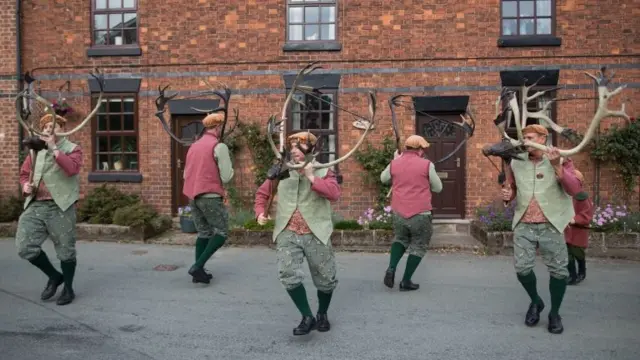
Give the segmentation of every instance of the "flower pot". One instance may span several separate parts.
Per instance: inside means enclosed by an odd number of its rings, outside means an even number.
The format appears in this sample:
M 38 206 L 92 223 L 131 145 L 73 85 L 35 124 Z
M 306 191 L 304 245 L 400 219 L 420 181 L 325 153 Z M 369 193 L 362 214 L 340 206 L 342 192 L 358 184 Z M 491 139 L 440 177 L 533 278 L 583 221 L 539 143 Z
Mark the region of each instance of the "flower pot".
M 197 231 L 193 218 L 189 217 L 181 216 L 180 219 L 180 223 L 181 231 L 185 233 L 197 233 Z

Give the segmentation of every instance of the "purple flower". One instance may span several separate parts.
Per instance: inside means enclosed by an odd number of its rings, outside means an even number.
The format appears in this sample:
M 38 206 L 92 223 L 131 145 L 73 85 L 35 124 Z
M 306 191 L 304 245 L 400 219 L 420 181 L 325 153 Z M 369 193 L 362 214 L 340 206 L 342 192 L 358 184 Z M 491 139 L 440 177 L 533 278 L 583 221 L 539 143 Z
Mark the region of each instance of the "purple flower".
M 384 206 L 384 210 L 386 213 L 390 213 L 392 209 L 391 210 L 391 206 L 386 206 L 385 208 Z

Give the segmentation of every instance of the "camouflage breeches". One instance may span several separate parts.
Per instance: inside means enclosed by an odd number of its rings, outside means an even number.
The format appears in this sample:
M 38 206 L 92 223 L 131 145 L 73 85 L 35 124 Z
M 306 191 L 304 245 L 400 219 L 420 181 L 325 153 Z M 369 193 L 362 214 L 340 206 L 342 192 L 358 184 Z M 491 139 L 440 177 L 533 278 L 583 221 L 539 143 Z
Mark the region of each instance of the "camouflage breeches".
M 574 260 L 574 259 L 582 261 L 585 260 L 586 255 L 585 248 L 584 248 L 569 244 L 567 244 L 567 248 L 569 257 L 569 260 Z
M 419 214 L 407 219 L 404 218 L 394 213 L 393 218 L 394 238 L 394 242 L 397 242 L 404 246 L 408 254 L 420 257 L 425 255 L 433 233 L 432 216 L 425 214 Z
M 49 236 L 52 240 L 57 256 L 60 261 L 74 260 L 76 257 L 76 209 L 73 205 L 64 212 L 52 201 L 35 201 L 31 203 L 19 218 L 16 236 L 16 244 L 19 256 L 24 259 L 29 260 L 33 259 L 39 255 L 42 245 Z
M 515 269 L 518 274 L 526 275 L 532 271 L 535 266 L 536 250 L 536 245 L 539 244 L 539 248 L 544 264 L 546 265 L 551 276 L 560 279 L 568 277 L 569 274 L 567 269 L 568 261 L 568 255 L 567 248 L 563 233 L 558 231 L 549 223 L 518 223 L 514 230 L 514 251 Z
M 213 197 L 209 198 L 205 197 L 200 197 L 191 201 L 190 205 L 192 209 L 192 214 L 195 226 L 198 233 L 198 237 L 210 239 L 211 238 L 218 234 L 226 238 L 228 235 L 228 213 L 221 197 Z
M 336 267 L 334 253 L 331 244 L 324 245 L 318 238 L 311 234 L 299 235 L 289 230 L 285 230 L 276 237 L 276 249 L 279 279 L 281 283 L 287 290 L 291 290 L 302 283 L 305 275 L 302 268 L 303 260 L 306 257 L 313 282 L 317 289 L 324 292 L 330 292 L 334 290 L 338 282 L 336 278 Z

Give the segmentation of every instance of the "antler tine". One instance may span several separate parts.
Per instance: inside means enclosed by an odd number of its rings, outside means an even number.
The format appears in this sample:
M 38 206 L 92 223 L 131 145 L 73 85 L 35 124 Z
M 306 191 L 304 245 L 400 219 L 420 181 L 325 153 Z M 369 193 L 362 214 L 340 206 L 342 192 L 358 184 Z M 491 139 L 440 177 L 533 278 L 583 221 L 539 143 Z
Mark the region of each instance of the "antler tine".
M 327 163 L 319 164 L 315 165 L 314 168 L 326 168 L 331 167 L 335 165 L 344 161 L 354 154 L 364 141 L 370 130 L 373 126 L 375 122 L 375 117 L 377 109 L 377 101 L 375 93 L 371 91 L 368 92 L 369 102 L 369 114 L 368 125 L 359 140 L 353 148 L 346 154 L 342 157 L 333 161 Z
M 30 124 L 28 124 L 22 116 L 22 111 L 17 111 L 16 114 L 17 120 L 24 129 L 28 132 L 33 135 L 34 134 L 42 136 L 43 135 L 45 135 L 36 129 Z M 22 104 L 21 104 L 23 96 L 27 96 L 26 93 L 21 93 L 23 94 L 19 94 L 16 98 L 16 107 L 20 106 L 22 109 Z
M 104 78 L 102 73 L 96 68 L 94 73 L 90 73 L 91 76 L 95 78 L 98 82 L 100 86 L 100 90 L 99 95 L 94 108 L 85 118 L 80 124 L 70 131 L 64 132 L 57 134 L 60 136 L 69 136 L 83 128 L 93 117 L 97 112 L 100 107 L 104 92 Z
M 278 160 L 282 160 L 282 155 L 276 146 L 273 140 L 273 129 L 276 117 L 273 115 L 269 117 L 269 119 L 267 123 L 267 136 L 269 144 L 275 155 Z

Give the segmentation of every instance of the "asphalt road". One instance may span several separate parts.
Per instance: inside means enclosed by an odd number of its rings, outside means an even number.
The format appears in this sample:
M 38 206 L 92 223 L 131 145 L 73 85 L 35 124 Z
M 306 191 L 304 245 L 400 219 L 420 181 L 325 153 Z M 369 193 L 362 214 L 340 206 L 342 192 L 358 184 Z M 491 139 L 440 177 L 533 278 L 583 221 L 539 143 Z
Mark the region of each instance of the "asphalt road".
M 415 292 L 402 293 L 383 287 L 382 278 L 388 259 L 384 254 L 337 253 L 339 283 L 329 311 L 332 328 L 328 333 L 312 332 L 309 336 L 294 337 L 291 330 L 301 320 L 298 312 L 278 282 L 274 253 L 267 249 L 224 248 L 206 266 L 215 276 L 210 286 L 192 284 L 186 272 L 192 262 L 192 248 L 133 244 L 78 243 L 79 261 L 75 285 L 77 297 L 73 304 L 61 307 L 53 301 L 43 302 L 38 299 L 46 281 L 39 271 L 17 256 L 12 240 L 0 242 L 0 358 L 4 360 L 149 359 L 250 359 L 255 360 L 314 359 L 448 359 L 554 359 L 639 359 L 640 350 L 640 263 L 593 260 L 588 263 L 588 278 L 582 285 L 568 289 L 561 311 L 566 331 L 558 336 L 546 331 L 547 315 L 550 304 L 546 269 L 540 262 L 536 268 L 540 293 L 548 304 L 537 328 L 527 328 L 523 322 L 529 299 L 517 281 L 509 257 L 482 257 L 471 255 L 429 253 L 413 278 L 422 288 Z M 313 310 L 317 307 L 315 290 L 309 278 L 305 282 Z M 153 268 L 163 264 L 180 266 L 176 271 L 157 271 Z M 52 259 L 56 257 L 49 242 L 45 248 Z

